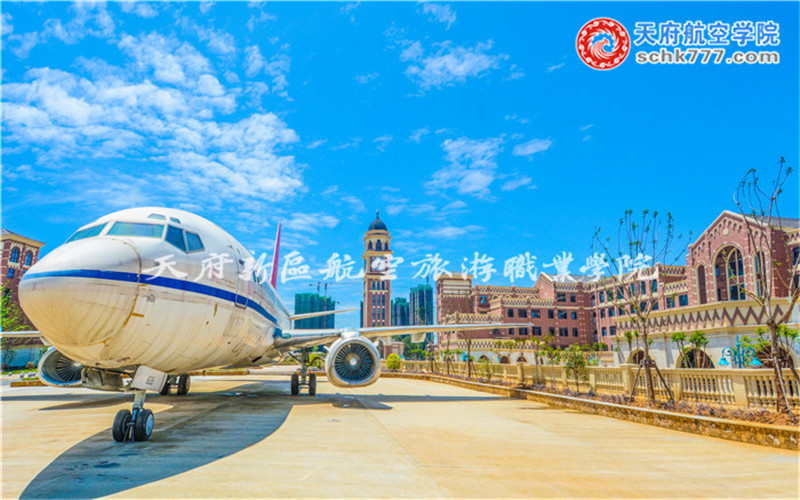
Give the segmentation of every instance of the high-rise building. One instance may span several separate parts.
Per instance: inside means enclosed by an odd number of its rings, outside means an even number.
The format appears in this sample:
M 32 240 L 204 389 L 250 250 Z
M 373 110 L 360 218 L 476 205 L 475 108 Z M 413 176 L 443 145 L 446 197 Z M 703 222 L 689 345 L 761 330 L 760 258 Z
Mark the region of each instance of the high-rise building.
M 401 297 L 392 300 L 391 318 L 391 325 L 396 326 L 406 326 L 410 325 L 409 306 L 409 301 Z
M 332 298 L 315 293 L 299 293 L 295 294 L 294 313 L 299 314 L 335 310 L 335 302 Z M 293 328 L 300 329 L 328 329 L 335 328 L 335 314 L 297 320 Z
M 430 284 L 423 284 L 415 287 L 410 290 L 409 303 L 409 309 L 411 325 L 426 325 L 433 324 L 434 313 L 433 290 Z
M 376 218 L 370 225 L 363 239 L 365 249 L 363 254 L 364 264 L 363 293 L 363 310 L 362 323 L 364 327 L 391 326 L 391 282 L 389 278 L 392 252 L 390 245 L 391 238 L 386 226 L 379 216 L 379 212 L 376 212 Z

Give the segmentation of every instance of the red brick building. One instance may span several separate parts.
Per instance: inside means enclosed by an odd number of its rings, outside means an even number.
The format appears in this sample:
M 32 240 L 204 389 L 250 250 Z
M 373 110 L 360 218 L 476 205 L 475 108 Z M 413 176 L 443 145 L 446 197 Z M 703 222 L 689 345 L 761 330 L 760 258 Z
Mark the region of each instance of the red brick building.
M 558 346 L 599 342 L 618 348 L 625 359 L 633 356 L 623 337 L 624 330 L 633 329 L 629 302 L 618 300 L 624 286 L 642 301 L 655 301 L 649 328 L 654 355 L 662 366 L 680 365 L 680 355 L 670 339 L 672 333 L 702 330 L 710 336 L 709 353 L 719 359 L 723 348 L 735 345 L 736 335 L 753 335 L 757 326 L 765 324 L 756 303 L 741 291 L 757 292 L 761 280 L 756 279 L 757 273 L 772 272 L 773 302 L 780 308 L 788 304 L 787 283 L 800 281 L 800 219 L 784 218 L 778 221 L 777 227 L 765 228 L 767 235 L 763 248 L 755 248 L 747 236 L 745 220 L 740 214 L 724 210 L 687 249 L 686 266 L 657 265 L 625 276 L 622 282 L 606 278 L 594 282 L 587 276 L 571 275 L 561 283 L 551 275 L 541 273 L 533 287 L 502 287 L 473 284 L 470 276 L 440 276 L 437 282 L 437 318 L 439 323 L 479 322 L 530 323 L 530 327 L 501 329 L 472 333 L 472 339 L 540 338 L 552 333 Z M 788 324 L 796 329 L 800 320 L 799 310 Z M 782 264 L 773 266 L 772 258 Z M 442 344 L 447 337 L 440 334 Z
M 489 285 L 473 285 L 471 276 L 464 276 L 457 273 L 450 276 L 442 275 L 437 279 L 438 323 L 480 323 L 484 322 L 527 323 L 529 327 L 499 328 L 488 331 L 479 331 L 471 334 L 474 339 L 493 338 L 540 338 L 552 335 L 554 345 L 561 346 L 594 342 L 594 332 L 592 321 L 591 295 L 587 291 L 587 276 L 572 275 L 563 278 L 541 273 L 533 287 L 501 287 Z M 446 342 L 447 336 L 442 333 L 440 343 Z
M 2 228 L 2 256 L 0 267 L 3 285 L 3 293 L 10 294 L 12 300 L 19 308 L 18 291 L 19 281 L 27 270 L 38 260 L 40 249 L 45 244 Z M 31 323 L 23 313 L 26 323 Z

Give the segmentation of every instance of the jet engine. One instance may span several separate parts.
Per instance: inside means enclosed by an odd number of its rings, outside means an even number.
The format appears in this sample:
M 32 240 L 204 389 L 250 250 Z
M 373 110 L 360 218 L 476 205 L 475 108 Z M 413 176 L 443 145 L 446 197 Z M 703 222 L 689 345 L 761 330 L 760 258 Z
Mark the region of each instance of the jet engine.
M 47 385 L 60 387 L 77 386 L 81 385 L 81 372 L 84 367 L 81 363 L 75 361 L 69 358 L 55 348 L 50 348 L 41 358 L 38 365 L 38 374 L 41 381 Z
M 328 379 L 335 387 L 359 387 L 371 385 L 377 380 L 380 375 L 381 366 L 380 355 L 372 342 L 360 336 L 343 337 L 334 342 L 329 348 L 325 363 L 325 368 Z

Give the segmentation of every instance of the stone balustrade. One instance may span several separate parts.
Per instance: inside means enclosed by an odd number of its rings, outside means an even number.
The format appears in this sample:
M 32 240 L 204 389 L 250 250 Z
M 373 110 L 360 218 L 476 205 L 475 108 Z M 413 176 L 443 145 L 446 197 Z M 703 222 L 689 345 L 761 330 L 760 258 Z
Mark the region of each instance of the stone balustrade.
M 662 369 L 661 371 L 677 402 L 683 401 L 728 406 L 772 409 L 776 405 L 773 370 L 767 369 Z M 557 389 L 569 388 L 575 391 L 575 380 L 567 377 L 567 372 L 561 365 L 492 364 L 492 379 L 506 382 L 543 385 Z M 579 381 L 580 391 L 585 392 L 591 390 L 599 394 L 629 394 L 635 380 L 638 395 L 645 395 L 644 371 L 637 377 L 638 365 L 625 364 L 620 367 L 588 367 L 588 380 Z M 789 369 L 785 369 L 784 374 L 790 404 L 796 409 L 800 407 L 800 386 Z M 432 364 L 428 361 L 403 361 L 401 371 L 430 373 Z M 664 384 L 653 370 L 654 389 L 657 397 L 662 400 L 668 398 Z M 451 374 L 462 376 L 467 376 L 466 362 L 455 362 Z M 485 367 L 480 363 L 473 363 L 473 379 L 486 378 Z M 444 362 L 437 361 L 435 369 L 439 374 L 444 374 Z

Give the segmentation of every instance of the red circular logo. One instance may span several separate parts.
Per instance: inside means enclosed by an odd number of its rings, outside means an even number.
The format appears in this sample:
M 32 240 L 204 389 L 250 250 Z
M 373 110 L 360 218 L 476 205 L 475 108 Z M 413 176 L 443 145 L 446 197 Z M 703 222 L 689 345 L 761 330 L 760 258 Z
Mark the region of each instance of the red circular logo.
M 615 68 L 625 60 L 630 50 L 630 38 L 626 29 L 618 21 L 608 18 L 597 18 L 588 22 L 580 29 L 576 41 L 576 47 L 578 54 L 585 64 L 597 70 L 607 70 Z

